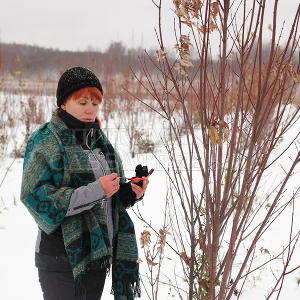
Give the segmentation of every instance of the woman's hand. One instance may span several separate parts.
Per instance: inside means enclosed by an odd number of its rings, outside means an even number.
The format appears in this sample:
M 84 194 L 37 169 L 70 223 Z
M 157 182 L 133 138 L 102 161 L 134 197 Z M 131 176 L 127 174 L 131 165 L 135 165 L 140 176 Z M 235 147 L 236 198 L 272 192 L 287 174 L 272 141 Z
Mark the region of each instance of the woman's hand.
M 143 179 L 143 186 L 141 187 L 133 183 L 131 183 L 132 190 L 133 190 L 136 195 L 136 199 L 138 199 L 142 197 L 146 190 L 148 185 L 149 181 L 147 177 L 143 177 L 144 181 Z
M 117 173 L 111 173 L 113 174 L 103 176 L 98 179 L 102 186 L 105 193 L 106 197 L 110 197 L 118 191 L 120 187 L 119 183 L 119 179 Z

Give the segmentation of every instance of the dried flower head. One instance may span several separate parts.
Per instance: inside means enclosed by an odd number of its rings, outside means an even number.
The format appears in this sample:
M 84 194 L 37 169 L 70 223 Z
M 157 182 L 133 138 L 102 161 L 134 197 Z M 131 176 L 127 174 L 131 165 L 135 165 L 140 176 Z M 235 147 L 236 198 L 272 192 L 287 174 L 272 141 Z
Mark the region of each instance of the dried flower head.
M 176 71 L 182 75 L 187 75 L 183 67 L 193 67 L 193 65 L 191 61 L 189 61 L 190 49 L 191 45 L 192 47 L 189 36 L 185 35 L 181 35 L 179 39 L 179 44 L 176 44 L 174 47 L 175 49 L 178 53 L 180 57 L 180 60 L 176 63 L 173 66 L 173 67 Z
M 156 51 L 157 55 L 157 61 L 160 61 L 166 57 L 167 53 L 167 51 L 160 49 Z
M 198 0 L 173 0 L 173 1 L 175 8 L 175 13 L 176 13 L 178 17 L 183 18 L 183 21 L 186 21 L 188 19 L 194 18 L 198 19 L 200 10 L 203 4 L 202 1 Z
M 218 16 L 219 10 L 219 6 L 218 2 L 214 2 L 210 4 L 210 5 L 211 16 L 214 18 L 216 18 L 217 14 Z
M 218 129 L 214 126 L 209 126 L 208 130 L 209 138 L 212 144 L 214 145 L 219 144 L 219 136 L 217 130 Z
M 147 251 L 146 257 L 147 263 L 148 265 L 153 266 L 157 265 L 159 263 L 154 262 L 152 257 L 151 256 L 149 251 Z
M 144 230 L 141 234 L 140 241 L 141 247 L 144 248 L 144 246 L 150 245 L 148 244 L 151 242 L 150 237 L 151 237 L 151 233 L 147 230 Z
M 205 33 L 209 33 L 207 32 L 211 33 L 212 32 L 218 28 L 217 26 L 214 22 L 210 21 L 208 25 L 204 25 L 197 27 L 198 31 L 203 34 Z
M 219 121 L 214 120 L 212 123 L 208 128 L 208 132 L 209 138 L 211 142 L 213 145 L 220 144 L 224 142 L 228 141 L 229 137 L 229 128 L 228 124 L 224 121 L 223 120 Z

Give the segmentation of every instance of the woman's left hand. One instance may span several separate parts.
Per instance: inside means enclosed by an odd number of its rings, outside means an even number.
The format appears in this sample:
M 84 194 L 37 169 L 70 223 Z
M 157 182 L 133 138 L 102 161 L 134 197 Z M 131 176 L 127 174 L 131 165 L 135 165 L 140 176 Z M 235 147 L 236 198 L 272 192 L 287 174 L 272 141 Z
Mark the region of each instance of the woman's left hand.
M 136 195 L 136 199 L 137 199 L 141 198 L 144 194 L 147 188 L 149 181 L 147 177 L 143 177 L 144 181 L 143 179 L 143 186 L 141 187 L 133 183 L 131 183 L 132 190 L 134 191 Z

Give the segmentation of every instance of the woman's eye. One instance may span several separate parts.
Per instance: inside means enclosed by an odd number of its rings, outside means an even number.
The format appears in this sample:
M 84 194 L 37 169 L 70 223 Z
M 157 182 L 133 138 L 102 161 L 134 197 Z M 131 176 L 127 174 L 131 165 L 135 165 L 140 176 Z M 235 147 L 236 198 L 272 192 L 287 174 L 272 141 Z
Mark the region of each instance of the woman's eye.
M 93 103 L 93 106 L 98 106 L 100 104 L 98 103 Z
M 80 105 L 86 105 L 86 102 L 80 102 Z

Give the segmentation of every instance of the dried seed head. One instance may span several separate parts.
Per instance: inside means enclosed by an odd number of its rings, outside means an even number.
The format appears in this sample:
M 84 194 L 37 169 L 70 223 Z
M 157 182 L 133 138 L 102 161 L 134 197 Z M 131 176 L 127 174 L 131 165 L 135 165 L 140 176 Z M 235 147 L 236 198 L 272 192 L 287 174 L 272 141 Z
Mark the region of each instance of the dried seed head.
M 153 266 L 157 265 L 159 263 L 154 262 L 152 257 L 151 256 L 149 251 L 147 251 L 146 257 L 147 263 L 148 265 Z
M 215 126 L 209 126 L 208 131 L 209 136 L 210 140 L 213 145 L 219 144 L 219 136 L 217 130 Z
M 218 16 L 219 10 L 219 6 L 217 2 L 214 2 L 210 4 L 211 16 L 214 18 L 216 18 L 217 14 Z
M 151 240 L 150 241 L 151 233 L 149 231 L 145 230 L 141 233 L 140 241 L 141 247 L 144 248 L 144 246 L 148 246 L 150 244 Z
M 156 51 L 157 55 L 157 61 L 161 61 L 162 60 L 166 57 L 167 53 L 167 51 L 160 49 Z

